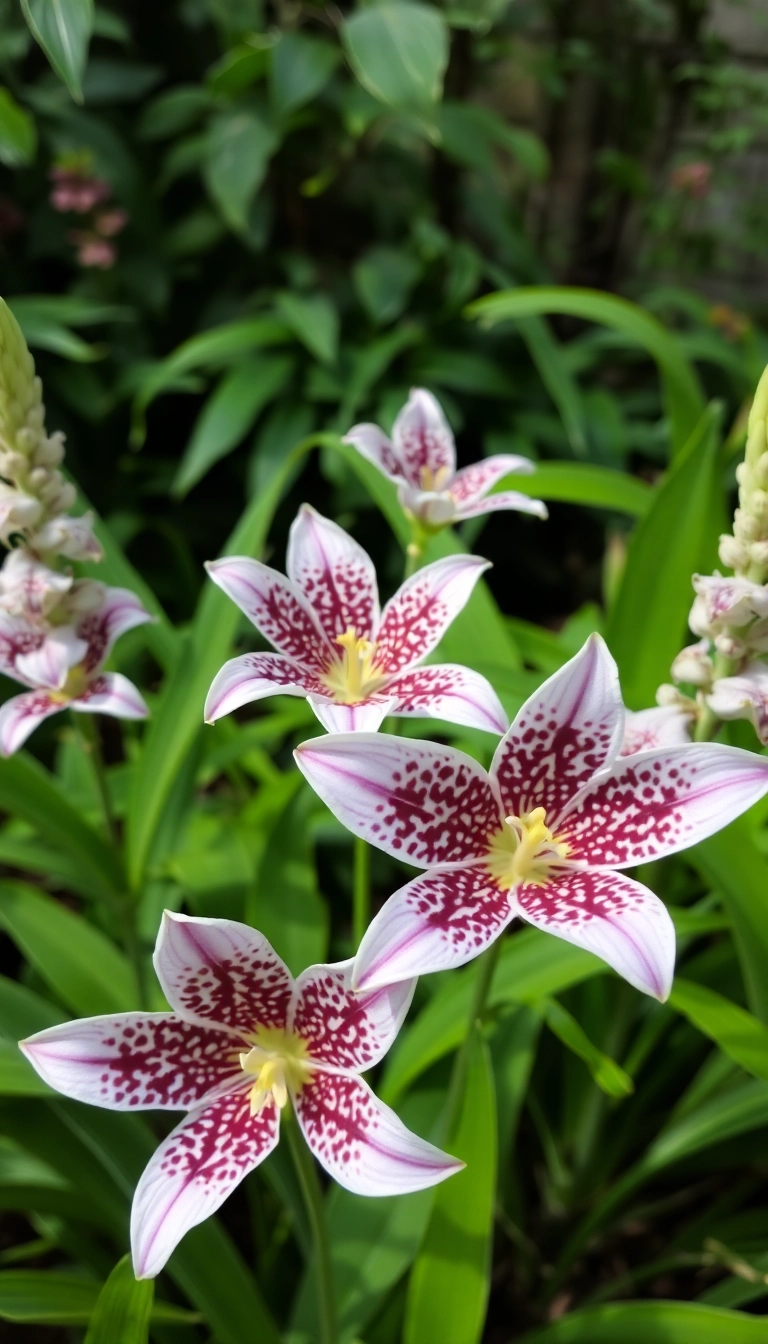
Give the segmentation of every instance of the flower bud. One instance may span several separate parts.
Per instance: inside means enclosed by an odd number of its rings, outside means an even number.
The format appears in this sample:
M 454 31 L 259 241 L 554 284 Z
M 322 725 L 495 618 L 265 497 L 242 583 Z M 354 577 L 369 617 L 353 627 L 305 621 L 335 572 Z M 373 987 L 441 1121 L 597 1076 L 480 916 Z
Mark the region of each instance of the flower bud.
M 61 431 L 57 431 L 41 441 L 36 448 L 35 455 L 36 464 L 49 467 L 58 467 L 65 456 L 65 436 Z
M 760 521 L 748 513 L 743 509 L 737 508 L 734 517 L 734 533 L 740 540 L 749 541 L 754 541 L 761 538 L 762 528 Z
M 737 571 L 746 569 L 749 563 L 750 554 L 744 544 L 730 534 L 724 534 L 720 536 L 719 547 L 719 560 L 727 567 Z M 765 543 L 752 543 L 759 546 Z
M 695 644 L 684 648 L 672 663 L 671 674 L 675 681 L 682 682 L 698 687 L 710 686 L 713 675 L 713 664 L 710 651 L 710 644 L 706 638 Z M 675 687 L 671 687 L 677 697 L 680 694 Z M 657 703 L 672 703 L 663 700 Z
M 730 632 L 724 631 L 715 637 L 714 642 L 717 653 L 732 661 L 739 661 L 746 655 L 748 648 L 747 643 Z

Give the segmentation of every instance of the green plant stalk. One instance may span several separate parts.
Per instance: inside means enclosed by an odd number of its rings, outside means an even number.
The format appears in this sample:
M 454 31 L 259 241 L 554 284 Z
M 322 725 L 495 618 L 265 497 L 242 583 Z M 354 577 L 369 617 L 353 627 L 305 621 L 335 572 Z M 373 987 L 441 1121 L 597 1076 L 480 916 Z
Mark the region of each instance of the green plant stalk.
M 298 1123 L 289 1104 L 283 1112 L 283 1131 L 287 1139 L 307 1209 L 315 1251 L 315 1274 L 317 1286 L 321 1344 L 336 1344 L 337 1334 L 335 1295 L 331 1249 L 326 1219 L 324 1202 L 314 1159 L 300 1132 Z
M 370 848 L 365 840 L 355 837 L 353 844 L 353 916 L 352 921 L 353 943 L 355 949 L 359 948 L 361 941 L 370 921 Z
M 501 950 L 501 938 L 497 937 L 491 945 L 478 959 L 478 972 L 467 1024 L 467 1030 L 455 1057 L 448 1091 L 442 1126 L 443 1142 L 449 1142 L 456 1131 L 461 1114 L 468 1072 L 470 1047 L 474 1026 L 482 1018 Z

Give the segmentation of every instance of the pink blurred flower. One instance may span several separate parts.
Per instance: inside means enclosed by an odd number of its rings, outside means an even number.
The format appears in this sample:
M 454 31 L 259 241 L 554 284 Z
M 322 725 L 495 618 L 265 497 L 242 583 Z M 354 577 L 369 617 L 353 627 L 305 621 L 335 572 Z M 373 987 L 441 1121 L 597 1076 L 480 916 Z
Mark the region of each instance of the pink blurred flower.
M 97 232 L 104 238 L 112 237 L 122 231 L 128 221 L 128 213 L 118 207 L 97 214 L 94 220 L 94 226 Z
M 701 199 L 707 195 L 710 187 L 712 171 L 712 165 L 705 161 L 694 161 L 679 165 L 674 169 L 670 178 L 670 183 L 674 189 L 695 199 Z
M 113 266 L 117 258 L 117 249 L 112 243 L 94 233 L 77 230 L 69 233 L 68 240 L 77 247 L 77 260 L 82 267 L 94 267 L 106 270 Z
M 54 184 L 50 196 L 50 202 L 55 211 L 64 212 L 87 213 L 100 203 L 108 199 L 111 193 L 110 185 L 102 179 L 88 175 L 78 168 L 53 165 L 49 171 L 49 177 Z

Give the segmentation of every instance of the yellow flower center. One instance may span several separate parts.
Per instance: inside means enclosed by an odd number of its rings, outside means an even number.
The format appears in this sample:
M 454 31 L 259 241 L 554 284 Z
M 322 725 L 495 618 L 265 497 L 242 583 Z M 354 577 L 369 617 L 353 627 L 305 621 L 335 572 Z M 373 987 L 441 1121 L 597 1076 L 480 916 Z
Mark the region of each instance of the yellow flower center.
M 386 683 L 387 678 L 375 666 L 376 646 L 369 640 L 358 637 L 354 627 L 350 627 L 335 639 L 344 652 L 336 658 L 322 679 L 337 703 L 348 704 L 360 703 Z
M 240 1066 L 245 1074 L 253 1076 L 255 1080 L 249 1094 L 251 1115 L 256 1115 L 262 1110 L 271 1096 L 279 1110 L 285 1108 L 290 1090 L 297 1091 L 313 1075 L 305 1041 L 295 1033 L 282 1028 L 264 1027 L 253 1033 L 251 1049 L 238 1055 Z
M 451 476 L 451 472 L 448 466 L 443 465 L 435 471 L 428 466 L 422 466 L 419 471 L 420 488 L 425 491 L 440 492 L 446 488 Z
M 486 867 L 492 879 L 501 890 L 508 890 L 522 882 L 542 884 L 548 880 L 552 867 L 567 858 L 570 848 L 567 842 L 558 839 L 545 824 L 546 811 L 542 806 L 519 816 L 506 817 L 503 829 L 493 835 L 486 860 Z

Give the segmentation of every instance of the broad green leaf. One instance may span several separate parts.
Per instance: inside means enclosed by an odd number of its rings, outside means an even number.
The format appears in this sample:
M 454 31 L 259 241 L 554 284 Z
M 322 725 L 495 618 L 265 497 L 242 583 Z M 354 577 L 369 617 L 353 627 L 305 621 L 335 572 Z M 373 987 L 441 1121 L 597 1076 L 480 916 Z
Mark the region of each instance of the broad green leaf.
M 465 1162 L 467 1168 L 436 1187 L 430 1220 L 410 1277 L 406 1305 L 403 1344 L 478 1344 L 482 1336 L 489 1290 L 496 1188 L 497 1134 L 494 1082 L 488 1048 L 478 1028 L 473 1029 L 465 1093 L 456 1132 L 447 1136 L 446 1145 L 451 1153 Z
M 22 11 L 33 36 L 42 48 L 52 67 L 62 80 L 75 101 L 83 102 L 82 83 L 93 24 L 93 0 L 21 0 Z
M 233 96 L 250 87 L 265 75 L 270 67 L 275 40 L 273 35 L 249 34 L 247 40 L 225 53 L 207 72 L 206 83 L 211 93 Z
M 14 1042 L 38 1031 L 59 1023 L 66 1019 L 66 1015 L 62 1010 L 21 983 L 4 976 L 0 976 L 0 1036 Z
M 245 232 L 252 202 L 265 177 L 269 161 L 278 144 L 278 138 L 275 132 L 260 115 L 254 111 L 240 107 L 216 115 L 210 126 L 204 176 L 209 193 L 230 227 L 237 232 Z
M 224 376 L 206 403 L 196 423 L 173 482 L 171 494 L 181 498 L 205 476 L 211 467 L 239 444 L 265 406 L 284 389 L 292 373 L 294 362 L 290 356 L 275 355 L 237 365 Z
M 92 925 L 59 902 L 31 887 L 3 880 L 0 884 L 0 923 L 30 963 L 50 987 L 75 1014 L 84 1016 L 135 1009 L 139 1001 L 134 972 L 124 956 L 108 938 Z
M 101 1290 L 92 1315 L 84 1344 L 147 1344 L 154 1297 L 154 1284 L 152 1280 L 137 1281 L 134 1275 L 130 1256 L 126 1255 L 118 1262 Z
M 577 1310 L 564 1316 L 552 1324 L 524 1336 L 520 1344 L 763 1344 L 766 1330 L 765 1318 L 689 1302 L 667 1301 L 637 1301 L 611 1304 Z
M 0 1275 L 0 1319 L 25 1324 L 82 1325 L 98 1319 L 102 1301 L 113 1283 L 116 1271 L 102 1288 L 93 1280 L 53 1271 L 21 1270 L 1 1270 Z M 149 1320 L 159 1325 L 194 1323 L 197 1316 L 170 1303 L 153 1302 L 153 1286 L 148 1280 L 138 1285 L 131 1274 L 137 1298 L 141 1297 L 147 1305 L 144 1333 L 129 1333 L 116 1314 L 106 1318 L 106 1323 L 114 1327 L 114 1333 L 106 1335 L 102 1329 L 96 1333 L 90 1328 L 84 1344 L 145 1344 Z M 126 1256 L 118 1267 L 130 1261 Z
M 650 1147 L 640 1165 L 647 1172 L 656 1171 L 706 1148 L 752 1130 L 768 1126 L 768 1086 L 762 1081 L 750 1081 L 715 1096 L 679 1118 L 673 1117 Z
M 621 332 L 646 350 L 656 362 L 662 378 L 675 451 L 681 451 L 705 411 L 705 402 L 697 374 L 684 355 L 677 340 L 655 317 L 623 298 L 587 289 L 560 287 L 538 287 L 503 291 L 475 301 L 466 312 L 487 327 L 503 320 L 557 313 L 570 315 L 605 325 Z
M 51 1096 L 51 1088 L 42 1080 L 19 1050 L 14 1042 L 0 1040 L 0 1096 Z
M 122 890 L 124 883 L 118 856 L 82 818 L 78 812 L 66 799 L 49 772 L 35 760 L 23 752 L 0 762 L 0 808 L 28 822 L 38 830 L 43 839 L 60 848 L 74 859 L 102 892 L 113 894 Z
M 488 998 L 489 1008 L 517 1003 L 534 1004 L 608 968 L 595 957 L 570 944 L 533 929 L 524 929 L 505 939 Z M 392 1106 L 422 1072 L 455 1048 L 463 1038 L 472 1001 L 477 967 L 453 972 L 411 1025 L 402 1031 L 388 1057 L 384 1081 L 379 1090 L 383 1099 Z
M 333 365 L 337 360 L 339 332 L 339 318 L 335 306 L 327 296 L 322 294 L 308 295 L 285 291 L 277 295 L 276 308 L 277 315 L 301 342 L 321 363 Z
M 140 140 L 160 140 L 178 135 L 197 121 L 212 103 L 207 89 L 197 85 L 180 85 L 160 94 L 150 102 L 141 115 L 136 133 Z
M 677 977 L 669 1001 L 671 1006 L 688 1017 L 698 1029 L 710 1037 L 724 1053 L 753 1075 L 768 1081 L 768 1028 L 738 1005 L 707 987 Z
M 323 40 L 298 31 L 283 32 L 273 50 L 270 71 L 270 90 L 273 107 L 279 116 L 284 116 L 317 96 L 325 86 L 333 73 L 340 59 L 338 48 Z
M 673 464 L 632 537 L 622 582 L 608 619 L 605 637 L 618 664 L 625 702 L 635 710 L 654 703 L 657 686 L 669 678 L 669 668 L 683 642 L 692 599 L 691 575 L 697 570 L 709 537 L 718 458 L 719 411 L 713 404 L 700 419 L 685 448 Z
M 380 101 L 400 111 L 425 112 L 440 99 L 448 56 L 448 35 L 443 17 L 437 9 L 418 3 L 401 3 L 388 0 L 382 4 L 359 10 L 343 24 L 341 31 L 342 41 L 353 72 L 365 89 Z
M 144 439 L 146 410 L 155 398 L 193 370 L 219 368 L 239 358 L 250 350 L 285 343 L 293 338 L 285 324 L 265 316 L 226 323 L 191 337 L 149 371 L 140 386 L 135 398 L 132 415 L 133 421 L 131 440 L 134 447 L 140 446 Z
M 153 842 L 175 779 L 203 727 L 202 715 L 206 694 L 217 671 L 227 657 L 241 617 L 238 608 L 210 582 L 205 585 L 196 613 L 188 645 L 168 683 L 144 739 L 141 757 L 133 772 L 127 818 L 127 863 L 132 887 L 140 888 Z M 272 519 L 286 485 L 310 440 L 296 449 L 245 512 L 225 548 L 228 554 L 257 555 L 264 546 Z
M 594 1045 L 576 1019 L 554 999 L 546 999 L 543 1005 L 544 1019 L 551 1030 L 566 1047 L 585 1063 L 598 1087 L 610 1096 L 623 1097 L 631 1094 L 634 1089 L 633 1081 L 617 1062 L 605 1054 Z
M 37 133 L 34 120 L 30 114 L 19 105 L 7 89 L 0 87 L 0 161 L 8 167 L 13 168 L 31 163 L 34 159 L 37 145 Z
M 768 863 L 756 844 L 748 822 L 742 818 L 690 850 L 690 860 L 706 880 L 719 893 L 731 924 L 743 974 L 747 998 L 753 1013 L 764 1023 L 768 1023 L 768 903 Z
M 584 505 L 625 513 L 631 516 L 640 517 L 647 513 L 654 499 L 654 489 L 642 480 L 625 473 L 600 466 L 584 463 L 546 462 L 537 465 L 532 475 L 513 475 L 504 479 L 503 488 L 517 490 L 531 497 Z

